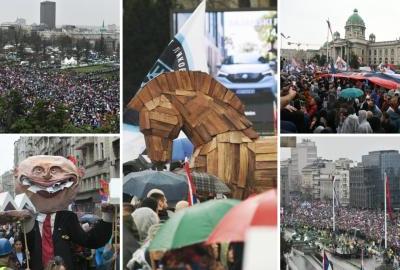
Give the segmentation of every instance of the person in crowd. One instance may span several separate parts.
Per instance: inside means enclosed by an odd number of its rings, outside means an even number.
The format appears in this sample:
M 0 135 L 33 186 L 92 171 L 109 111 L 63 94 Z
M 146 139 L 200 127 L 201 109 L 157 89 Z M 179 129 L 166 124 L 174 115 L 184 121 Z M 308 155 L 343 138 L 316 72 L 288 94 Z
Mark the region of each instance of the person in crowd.
M 10 258 L 14 265 L 16 270 L 23 270 L 27 268 L 27 259 L 26 254 L 25 254 L 23 245 L 22 240 L 18 239 L 17 238 L 14 242 L 14 247 L 12 252 L 10 256 Z
M 14 268 L 14 266 L 10 258 L 12 251 L 12 247 L 8 239 L 4 238 L 0 238 L 0 269 L 7 270 L 13 270 Z

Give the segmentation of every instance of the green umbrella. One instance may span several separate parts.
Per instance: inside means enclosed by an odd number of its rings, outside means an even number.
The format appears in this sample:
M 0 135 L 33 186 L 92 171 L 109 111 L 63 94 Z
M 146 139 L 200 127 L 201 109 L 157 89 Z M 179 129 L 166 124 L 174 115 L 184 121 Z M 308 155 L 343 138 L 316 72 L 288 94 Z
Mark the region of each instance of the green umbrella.
M 183 247 L 206 241 L 208 237 L 222 218 L 233 206 L 237 205 L 241 201 L 230 199 L 224 199 L 222 200 L 213 200 L 198 204 L 195 205 L 177 212 L 162 226 L 151 243 L 149 247 L 150 250 L 159 250 L 164 251 Z
M 361 96 L 365 94 L 364 93 L 361 89 L 355 88 L 346 88 L 340 92 L 340 97 L 350 99 L 356 98 Z

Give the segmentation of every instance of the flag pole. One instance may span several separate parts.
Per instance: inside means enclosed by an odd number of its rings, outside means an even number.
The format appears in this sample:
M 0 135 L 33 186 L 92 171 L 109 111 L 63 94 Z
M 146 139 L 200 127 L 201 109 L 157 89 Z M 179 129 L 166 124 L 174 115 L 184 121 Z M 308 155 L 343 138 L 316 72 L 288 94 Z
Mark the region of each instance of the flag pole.
M 332 193 L 333 197 L 333 231 L 335 234 L 335 180 L 336 180 L 334 176 L 333 179 L 333 195 Z
M 384 229 L 385 245 L 385 249 L 387 249 L 387 192 L 386 187 L 387 175 L 385 171 L 384 176 Z
M 329 28 L 329 24 L 328 26 L 327 33 L 327 37 L 326 50 L 327 55 L 326 57 L 326 61 L 328 65 L 329 62 L 328 52 L 329 38 L 329 30 L 330 32 Z M 328 20 L 329 22 L 329 19 Z

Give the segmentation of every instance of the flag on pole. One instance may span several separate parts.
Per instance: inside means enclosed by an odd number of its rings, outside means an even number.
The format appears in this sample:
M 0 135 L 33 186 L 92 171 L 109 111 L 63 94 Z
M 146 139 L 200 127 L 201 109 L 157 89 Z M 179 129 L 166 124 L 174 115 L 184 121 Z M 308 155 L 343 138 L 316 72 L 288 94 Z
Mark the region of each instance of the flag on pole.
M 391 204 L 391 196 L 390 191 L 389 180 L 387 174 L 385 174 L 386 193 L 386 203 L 387 211 L 391 220 L 393 220 L 393 210 Z
M 205 15 L 206 1 L 203 0 L 175 36 L 170 42 L 144 79 L 141 86 L 142 87 L 149 81 L 156 77 L 160 74 L 165 72 L 181 70 L 181 71 L 190 70 L 202 71 L 208 73 L 205 39 L 204 33 L 205 31 Z
M 197 203 L 196 194 L 196 188 L 194 183 L 192 177 L 190 170 L 188 158 L 185 158 L 185 162 L 184 166 L 187 177 L 188 185 L 188 201 L 190 207 L 196 203 Z
M 333 266 L 331 261 L 328 258 L 324 250 L 323 263 L 323 270 L 333 270 Z
M 347 62 L 346 62 L 339 56 L 338 56 L 335 64 L 335 68 L 338 70 L 343 71 L 347 71 L 348 69 L 348 67 Z
M 331 25 L 329 19 L 326 21 L 328 25 L 328 28 L 330 32 L 332 39 L 333 41 L 333 33 L 331 27 Z

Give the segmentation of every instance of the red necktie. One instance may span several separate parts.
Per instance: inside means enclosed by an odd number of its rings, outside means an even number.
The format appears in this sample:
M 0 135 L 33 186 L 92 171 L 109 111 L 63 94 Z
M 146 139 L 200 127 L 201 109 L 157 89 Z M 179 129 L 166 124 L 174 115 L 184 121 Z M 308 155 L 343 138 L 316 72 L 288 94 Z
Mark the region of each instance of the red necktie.
M 42 263 L 44 268 L 47 265 L 48 261 L 52 259 L 54 255 L 54 253 L 51 228 L 51 215 L 47 213 L 42 229 Z

